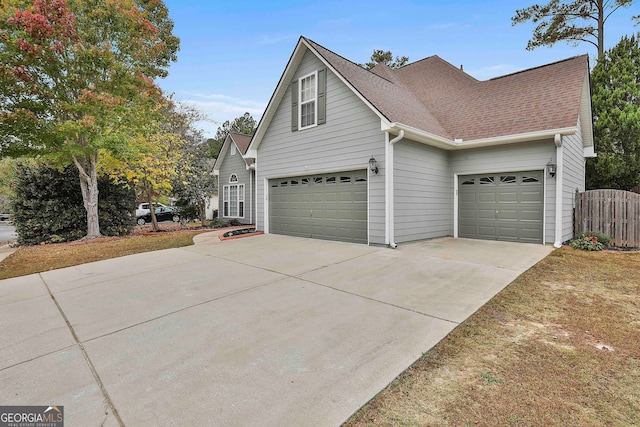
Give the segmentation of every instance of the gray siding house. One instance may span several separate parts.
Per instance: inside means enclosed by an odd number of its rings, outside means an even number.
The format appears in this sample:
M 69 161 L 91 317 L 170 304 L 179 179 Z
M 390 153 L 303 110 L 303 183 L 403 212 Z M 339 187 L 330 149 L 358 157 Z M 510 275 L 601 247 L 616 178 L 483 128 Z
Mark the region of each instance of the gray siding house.
M 234 173 L 250 187 L 255 172 L 255 186 L 244 193 L 247 203 L 244 218 L 263 232 L 391 246 L 403 242 L 445 236 L 552 244 L 558 246 L 572 236 L 572 216 L 575 191 L 584 191 L 585 157 L 594 156 L 588 58 L 581 56 L 482 82 L 434 55 L 394 70 L 382 64 L 369 71 L 308 39 L 301 36 L 242 160 L 229 155 L 235 136 L 225 142 L 218 167 L 221 192 Z M 223 196 L 219 211 L 226 217 Z M 253 215 L 246 209 L 255 200 Z
M 230 132 L 222 146 L 212 172 L 218 177 L 218 217 L 226 221 L 235 220 L 242 224 L 253 224 L 255 220 L 255 207 L 254 203 L 255 185 L 255 165 L 254 160 L 245 156 L 252 136 Z

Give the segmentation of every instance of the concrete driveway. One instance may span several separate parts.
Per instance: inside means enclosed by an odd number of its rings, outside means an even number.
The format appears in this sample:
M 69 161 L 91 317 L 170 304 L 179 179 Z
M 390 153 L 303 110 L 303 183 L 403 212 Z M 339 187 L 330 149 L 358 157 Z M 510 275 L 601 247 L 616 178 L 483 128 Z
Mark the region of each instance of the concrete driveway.
M 123 257 L 0 282 L 0 321 L 3 329 L 0 350 L 0 392 L 2 405 L 63 405 L 68 426 L 115 425 L 337 426 L 430 348 L 520 274 L 548 254 L 552 248 L 536 245 L 445 238 L 402 245 L 396 250 L 354 244 L 267 235 L 220 242 L 214 234 L 200 235 L 196 246 Z

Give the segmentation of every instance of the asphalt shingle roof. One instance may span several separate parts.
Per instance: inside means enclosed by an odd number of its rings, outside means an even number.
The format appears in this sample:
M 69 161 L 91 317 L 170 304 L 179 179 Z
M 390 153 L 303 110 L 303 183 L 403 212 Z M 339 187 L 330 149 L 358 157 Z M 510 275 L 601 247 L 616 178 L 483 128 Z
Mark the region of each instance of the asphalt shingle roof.
M 229 135 L 235 143 L 242 155 L 245 155 L 251 141 L 252 136 L 238 133 L 234 132 L 229 132 Z
M 588 55 L 583 55 L 486 81 L 479 81 L 437 56 L 432 56 L 396 69 L 381 64 L 369 71 L 314 42 L 305 38 L 306 42 L 322 57 L 390 122 L 401 123 L 449 139 L 471 140 L 574 127 L 578 124 L 579 110 L 584 81 L 588 74 Z

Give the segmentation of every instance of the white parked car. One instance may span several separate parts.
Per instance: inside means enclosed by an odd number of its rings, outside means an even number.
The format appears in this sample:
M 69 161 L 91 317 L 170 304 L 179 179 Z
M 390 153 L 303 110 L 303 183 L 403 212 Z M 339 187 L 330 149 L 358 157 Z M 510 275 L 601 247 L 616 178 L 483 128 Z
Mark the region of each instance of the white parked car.
M 136 210 L 136 218 L 146 215 L 150 213 L 149 207 L 149 203 L 141 203 Z M 158 202 L 153 202 L 154 207 L 157 208 L 161 207 L 168 208 L 170 207 Z

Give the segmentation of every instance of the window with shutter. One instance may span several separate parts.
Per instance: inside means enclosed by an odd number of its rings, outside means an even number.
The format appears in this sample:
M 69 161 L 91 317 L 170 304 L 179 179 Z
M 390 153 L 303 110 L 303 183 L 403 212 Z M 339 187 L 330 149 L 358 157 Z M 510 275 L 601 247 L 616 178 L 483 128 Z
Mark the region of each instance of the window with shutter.
M 326 123 L 326 69 L 321 69 L 300 78 L 292 82 L 291 90 L 292 104 L 292 120 L 291 127 L 292 131 L 302 130 Z
M 317 73 L 316 72 L 301 78 L 299 81 L 299 124 L 298 129 L 302 130 L 316 125 L 317 107 Z

